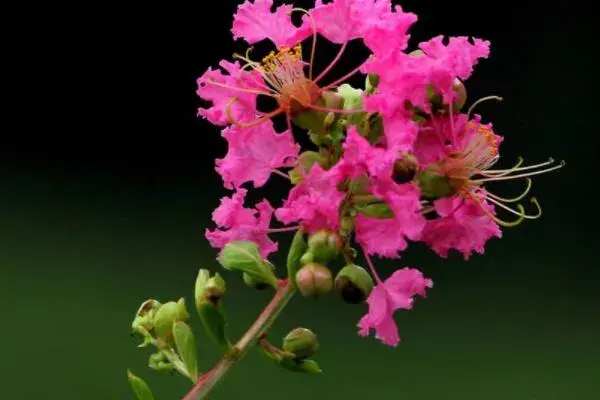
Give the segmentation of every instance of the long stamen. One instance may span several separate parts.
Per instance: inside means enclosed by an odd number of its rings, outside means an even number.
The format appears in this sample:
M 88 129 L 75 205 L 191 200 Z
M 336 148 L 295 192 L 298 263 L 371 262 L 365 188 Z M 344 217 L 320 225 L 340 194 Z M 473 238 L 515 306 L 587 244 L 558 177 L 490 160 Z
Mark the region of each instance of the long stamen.
M 336 56 L 332 62 L 322 71 L 314 81 L 315 84 L 319 82 L 331 69 L 335 66 L 342 56 L 347 46 L 348 41 L 346 41 L 339 50 Z
M 256 90 L 246 88 L 236 87 L 220 83 L 210 79 L 206 81 L 206 82 L 215 86 L 216 86 L 232 90 L 237 91 L 255 94 L 260 95 L 264 95 L 272 97 L 275 97 L 272 93 Z
M 516 164 L 512 167 L 508 169 L 500 170 L 486 170 L 484 173 L 483 171 L 479 173 L 480 175 L 492 177 L 502 176 L 507 175 L 517 170 L 524 161 L 523 157 L 518 157 L 518 160 Z
M 561 161 L 559 165 L 549 168 L 538 171 L 531 172 L 522 174 L 485 178 L 471 181 L 476 184 L 488 182 L 497 181 L 509 180 L 527 177 L 537 175 L 543 174 L 548 172 L 562 168 L 566 165 L 565 161 Z
M 519 171 L 529 170 L 549 165 L 553 164 L 556 161 L 552 158 L 549 158 L 548 161 L 524 167 L 519 167 L 522 163 L 523 158 L 519 157 L 520 163 L 514 167 L 509 169 L 499 170 L 489 170 L 484 173 L 487 174 L 492 174 L 493 177 L 502 176 L 506 173 L 509 173 Z
M 526 197 L 529 192 L 530 192 L 532 185 L 532 181 L 530 178 L 526 178 L 527 183 L 527 187 L 526 188 L 519 196 L 512 198 L 504 198 L 492 193 L 488 192 L 487 191 L 487 196 L 488 196 L 497 200 L 500 201 L 508 203 L 513 203 L 521 200 Z
M 468 191 L 464 190 L 463 193 L 469 198 L 474 201 L 481 210 L 491 219 L 499 225 L 505 227 L 514 227 L 520 224 L 525 218 L 525 211 L 522 205 L 518 204 L 517 207 L 519 210 L 519 217 L 517 220 L 508 222 L 501 220 L 490 212 L 481 202 L 479 199 Z
M 489 197 L 486 197 L 487 200 L 491 202 L 509 212 L 520 217 L 522 216 L 525 219 L 536 219 L 540 218 L 542 214 L 542 210 L 540 205 L 536 198 L 530 198 L 530 202 L 536 206 L 537 210 L 537 214 L 534 215 L 522 214 L 494 199 Z M 522 212 L 525 209 L 519 204 L 517 206 Z
M 297 11 L 302 12 L 310 19 L 312 30 L 312 44 L 310 60 L 309 69 L 309 79 L 312 80 L 313 70 L 314 58 L 316 50 L 317 32 L 316 24 L 314 19 L 310 13 L 310 12 L 304 9 L 300 8 L 293 8 L 290 12 Z
M 276 169 L 272 169 L 274 170 L 270 171 L 288 180 L 291 180 L 289 176 L 281 171 Z
M 332 83 L 321 89 L 323 90 L 327 90 L 338 85 L 340 83 L 346 80 L 358 72 L 364 63 L 363 61 L 363 63 L 354 69 L 350 72 L 346 74 Z M 369 56 L 370 59 L 373 56 Z M 368 59 L 364 61 L 366 62 Z
M 246 52 L 246 56 L 242 56 L 236 53 L 232 54 L 234 58 L 239 59 L 247 63 L 241 68 L 244 69 L 248 66 L 259 72 L 265 81 L 274 88 L 277 87 L 276 83 L 270 79 L 269 74 L 267 74 L 262 65 L 256 61 L 252 61 L 249 57 L 250 51 L 254 48 L 249 47 Z M 270 87 L 266 89 L 276 94 L 278 93 Z M 263 86 L 265 85 L 260 85 Z
M 469 120 L 471 119 L 471 115 L 474 110 L 476 106 L 486 101 L 493 100 L 502 101 L 503 99 L 502 97 L 496 96 L 488 96 L 477 100 L 470 106 L 467 112 L 467 119 Z
M 269 234 L 270 233 L 274 233 L 287 232 L 296 231 L 300 229 L 301 227 L 298 225 L 294 226 L 281 228 L 274 228 L 268 229 Z
M 262 115 L 257 119 L 249 123 L 237 121 L 233 116 L 231 111 L 231 107 L 238 99 L 237 97 L 233 97 L 227 104 L 225 109 L 226 115 L 229 121 L 233 124 L 240 127 L 245 128 L 249 128 L 258 125 L 266 120 L 275 116 L 279 114 L 285 110 L 280 108 L 268 113 Z
M 362 248 L 365 259 L 370 270 L 378 284 L 382 284 L 382 281 L 376 271 L 373 264 L 371 259 L 367 252 L 364 248 L 364 245 Z

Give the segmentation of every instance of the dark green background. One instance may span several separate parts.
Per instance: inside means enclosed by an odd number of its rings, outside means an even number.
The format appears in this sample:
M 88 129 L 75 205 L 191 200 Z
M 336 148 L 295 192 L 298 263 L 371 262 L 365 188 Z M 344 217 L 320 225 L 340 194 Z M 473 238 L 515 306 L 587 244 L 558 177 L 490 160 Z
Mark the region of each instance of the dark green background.
M 126 367 L 149 381 L 158 399 L 180 399 L 190 385 L 181 378 L 159 375 L 146 367 L 149 350 L 136 348 L 138 341 L 130 336 L 129 324 L 140 302 L 150 297 L 166 302 L 185 295 L 191 312 L 193 284 L 198 268 L 220 269 L 203 235 L 220 197 L 227 195 L 214 171 L 214 160 L 226 151 L 217 129 L 195 119 L 195 77 L 234 50 L 228 32 L 235 1 L 204 8 L 154 8 L 85 10 L 72 30 L 54 26 L 58 39 L 42 38 L 42 47 L 63 43 L 54 60 L 57 74 L 52 76 L 57 113 L 43 120 L 32 105 L 30 119 L 42 122 L 44 129 L 32 129 L 27 123 L 7 132 L 2 145 L 0 215 L 1 327 L 0 399 L 132 399 L 125 376 Z M 442 261 L 417 244 L 398 262 L 377 262 L 383 276 L 404 265 L 418 267 L 435 281 L 435 289 L 410 312 L 396 313 L 403 343 L 394 350 L 371 338 L 358 338 L 356 325 L 366 306 L 347 306 L 334 297 L 321 300 L 295 299 L 271 331 L 274 342 L 297 325 L 312 328 L 322 343 L 317 359 L 325 372 L 318 377 L 287 373 L 253 351 L 214 393 L 211 399 L 338 399 L 583 400 L 600 398 L 600 329 L 596 227 L 598 222 L 595 189 L 597 136 L 591 92 L 590 41 L 584 17 L 589 11 L 553 2 L 487 4 L 460 2 L 404 1 L 405 9 L 417 12 L 423 21 L 413 30 L 416 41 L 441 33 L 474 35 L 492 39 L 492 59 L 483 62 L 468 85 L 471 99 L 490 94 L 504 95 L 505 103 L 484 105 L 480 110 L 504 137 L 505 166 L 521 155 L 533 163 L 551 156 L 568 161 L 567 169 L 535 179 L 534 191 L 544 207 L 544 218 L 504 231 L 504 239 L 490 242 L 485 255 L 466 262 L 456 256 Z M 242 335 L 270 296 L 243 286 L 236 275 L 225 273 L 229 288 L 225 301 L 232 337 Z M 201 331 L 195 313 L 191 323 L 197 328 L 201 369 L 209 368 L 220 356 Z M 276 176 L 263 192 L 276 204 L 283 190 Z M 107 16 L 109 23 L 90 24 L 89 12 Z M 77 45 L 72 33 L 89 35 L 86 50 Z M 498 190 L 509 192 L 519 189 L 507 183 Z M 271 260 L 281 267 L 284 253 Z M 281 234 L 282 250 L 290 238 Z

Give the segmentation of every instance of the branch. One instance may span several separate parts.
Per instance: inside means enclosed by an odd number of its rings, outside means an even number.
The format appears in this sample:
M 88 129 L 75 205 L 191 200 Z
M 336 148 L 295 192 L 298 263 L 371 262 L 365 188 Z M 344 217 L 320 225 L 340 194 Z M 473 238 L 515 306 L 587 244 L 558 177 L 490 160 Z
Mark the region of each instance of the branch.
M 233 354 L 227 354 L 208 372 L 200 377 L 193 387 L 181 400 L 203 400 L 211 391 L 224 377 L 238 361 L 246 355 L 248 351 L 269 328 L 292 297 L 295 291 L 290 281 L 286 282 L 282 281 L 273 298 L 265 308 L 254 323 L 235 345 Z

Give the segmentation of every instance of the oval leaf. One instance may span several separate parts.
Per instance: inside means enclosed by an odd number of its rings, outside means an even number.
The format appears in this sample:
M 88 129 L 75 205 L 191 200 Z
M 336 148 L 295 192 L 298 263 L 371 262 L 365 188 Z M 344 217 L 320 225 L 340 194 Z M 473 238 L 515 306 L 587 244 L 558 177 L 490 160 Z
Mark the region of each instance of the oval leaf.
M 195 339 L 191 328 L 184 322 L 178 322 L 173 325 L 173 336 L 177 350 L 191 378 L 195 381 L 198 376 L 198 372 L 197 351 Z
M 306 241 L 304 237 L 304 232 L 301 228 L 300 230 L 296 232 L 290 247 L 287 258 L 287 267 L 288 277 L 293 281 L 295 286 L 295 276 L 298 270 L 301 266 L 301 260 L 307 249 L 307 245 Z
M 154 400 L 154 396 L 146 383 L 142 379 L 138 377 L 133 374 L 128 370 L 127 372 L 128 378 L 129 383 L 135 395 L 138 400 Z
M 270 265 L 261 257 L 257 243 L 249 241 L 234 241 L 224 247 L 219 257 L 219 261 L 224 268 L 233 271 L 245 272 L 260 281 L 268 282 L 272 287 L 277 288 L 277 280 Z
M 206 302 L 198 306 L 198 311 L 204 327 L 210 338 L 222 348 L 225 353 L 230 350 L 230 343 L 226 335 L 226 321 L 220 310 L 213 304 Z

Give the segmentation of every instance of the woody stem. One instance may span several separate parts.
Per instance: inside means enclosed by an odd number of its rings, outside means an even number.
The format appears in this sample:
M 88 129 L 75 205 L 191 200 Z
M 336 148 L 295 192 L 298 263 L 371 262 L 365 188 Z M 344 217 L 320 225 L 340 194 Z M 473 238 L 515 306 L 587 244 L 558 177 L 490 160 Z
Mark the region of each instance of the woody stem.
M 181 399 L 183 400 L 201 400 L 206 399 L 215 386 L 221 381 L 237 362 L 241 360 L 248 352 L 267 331 L 293 296 L 296 290 L 290 280 L 282 283 L 271 300 L 249 329 L 239 340 L 234 346 L 235 350 L 232 355 L 226 355 L 208 372 L 199 377 L 193 388 Z

